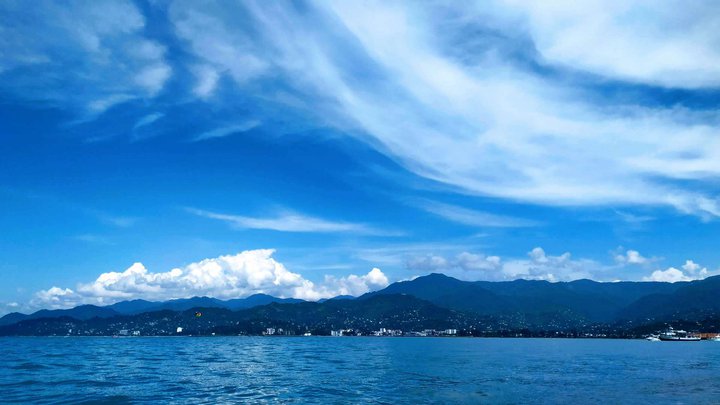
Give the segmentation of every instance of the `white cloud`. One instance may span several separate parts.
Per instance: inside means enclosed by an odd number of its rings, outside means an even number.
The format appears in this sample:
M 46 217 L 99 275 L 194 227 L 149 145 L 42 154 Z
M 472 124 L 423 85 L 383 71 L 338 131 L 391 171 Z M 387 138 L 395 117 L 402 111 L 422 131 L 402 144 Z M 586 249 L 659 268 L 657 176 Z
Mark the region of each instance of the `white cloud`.
M 81 298 L 73 290 L 66 288 L 53 287 L 49 289 L 37 292 L 30 304 L 34 307 L 54 309 L 71 307 L 81 304 Z
M 685 275 L 682 271 L 672 267 L 665 270 L 658 270 L 654 271 L 651 275 L 643 278 L 644 281 L 666 282 L 670 282 L 689 281 L 693 279 Z
M 427 255 L 423 256 L 413 257 L 407 260 L 406 267 L 415 271 L 432 272 L 447 269 L 451 267 L 450 261 L 443 257 L 438 255 Z
M 674 267 L 670 267 L 665 270 L 656 270 L 651 273 L 651 275 L 643 278 L 644 281 L 664 281 L 668 282 L 689 281 L 703 279 L 712 275 L 720 274 L 720 270 L 716 271 L 710 271 L 705 267 L 703 267 L 691 260 L 686 260 L 680 269 Z
M 444 260 L 450 261 L 450 259 L 445 259 L 452 257 L 460 251 L 477 250 L 481 248 L 476 244 L 468 244 L 466 240 L 462 241 L 455 241 L 449 240 L 442 243 L 384 243 L 380 246 L 346 247 L 342 248 L 352 257 L 370 264 L 379 265 L 396 268 L 408 267 L 408 263 L 417 262 L 419 267 L 424 267 L 428 271 L 433 271 L 441 269 L 438 265 L 430 266 L 427 264 L 432 263 L 432 257 L 438 257 Z M 332 252 L 338 251 L 338 247 L 333 247 Z
M 609 99 L 594 87 L 607 85 L 607 78 L 643 84 L 706 90 L 720 87 L 720 37 L 713 3 L 697 2 L 690 6 L 674 0 L 660 5 L 640 2 L 556 2 L 548 4 L 498 0 L 476 6 L 461 3 L 373 2 L 318 2 L 303 8 L 274 4 L 175 1 L 154 10 L 168 12 L 168 20 L 193 60 L 189 68 L 196 80 L 191 92 L 200 99 L 209 99 L 223 76 L 235 81 L 237 94 L 257 96 L 267 100 L 293 100 L 321 119 L 322 125 L 333 126 L 367 141 L 414 173 L 456 187 L 464 192 L 525 202 L 561 206 L 662 205 L 705 218 L 720 217 L 720 200 L 704 186 L 720 175 L 720 145 L 717 112 L 695 110 L 682 106 L 644 105 L 642 101 Z M 157 96 L 172 73 L 163 45 L 145 37 L 145 17 L 130 1 L 99 1 L 59 5 L 47 1 L 30 8 L 20 1 L 3 1 L 1 14 L 11 16 L 28 12 L 24 19 L 5 18 L 0 37 L 0 71 L 3 87 L 29 98 L 79 104 L 95 115 L 128 100 Z M 539 66 L 555 69 L 567 80 L 559 81 L 509 57 L 503 46 L 516 49 Z M 476 212 L 474 222 L 507 224 L 507 219 Z M 231 134 L 232 127 L 221 127 L 200 135 L 198 140 Z M 469 221 L 467 213 L 444 211 L 451 219 Z
M 454 222 L 477 227 L 529 227 L 539 225 L 536 221 L 494 214 L 465 208 L 453 205 L 433 201 L 425 200 L 417 203 L 420 208 Z
M 109 246 L 114 244 L 110 239 L 104 236 L 90 233 L 81 234 L 74 236 L 74 239 L 80 241 L 91 244 L 100 245 L 105 245 Z
M 286 232 L 351 233 L 368 235 L 389 236 L 395 236 L 400 234 L 381 230 L 370 227 L 364 224 L 347 222 L 338 222 L 292 213 L 283 213 L 276 217 L 268 218 L 259 218 L 235 215 L 224 214 L 191 208 L 186 209 L 191 213 L 199 216 L 223 221 L 238 229 L 262 229 Z
M 604 266 L 592 260 L 584 259 L 573 260 L 569 251 L 558 256 L 547 255 L 542 248 L 537 247 L 527 254 L 531 260 L 512 260 L 505 263 L 502 268 L 503 277 L 507 279 L 514 279 L 518 278 L 533 279 L 552 281 L 570 281 L 584 278 L 603 277 Z
M 346 277 L 326 276 L 322 284 L 316 284 L 291 271 L 272 257 L 274 251 L 268 249 L 246 251 L 236 254 L 207 259 L 165 272 L 159 273 L 150 272 L 140 263 L 136 263 L 123 272 L 110 272 L 101 274 L 92 282 L 79 284 L 76 289 L 54 287 L 36 293 L 31 306 L 37 308 L 65 308 L 83 304 L 105 305 L 124 300 L 140 298 L 150 300 L 163 300 L 196 296 L 209 296 L 225 299 L 243 297 L 258 293 L 264 293 L 279 297 L 291 297 L 310 300 L 333 297 L 339 295 L 357 295 L 388 286 L 389 280 L 380 269 L 374 268 L 364 276 L 350 275 Z
M 558 255 L 549 255 L 540 247 L 536 247 L 527 253 L 527 259 L 519 258 L 510 258 L 502 259 L 498 256 L 470 253 L 466 251 L 453 256 L 435 254 L 427 255 L 417 254 L 409 257 L 405 262 L 406 268 L 416 273 L 441 272 L 460 279 L 469 280 L 503 281 L 521 279 L 547 280 L 552 282 L 582 279 L 590 279 L 602 281 L 634 280 L 671 282 L 696 280 L 720 274 L 720 269 L 712 271 L 688 259 L 681 268 L 671 267 L 664 270 L 657 269 L 648 276 L 643 276 L 627 265 L 641 265 L 634 268 L 645 268 L 661 259 L 656 257 L 648 258 L 644 257 L 634 250 L 621 250 L 613 257 L 615 264 L 605 263 L 583 258 L 574 259 L 569 252 Z
M 87 107 L 90 112 L 95 113 L 101 113 L 107 110 L 116 105 L 132 100 L 136 98 L 136 96 L 130 94 L 120 93 L 118 94 L 111 94 L 107 95 L 103 94 L 91 95 L 92 99 L 87 102 Z M 83 120 L 79 120 L 78 122 L 83 122 Z
M 16 302 L 0 302 L 0 316 L 2 316 L 10 312 L 16 312 L 22 309 L 20 304 Z
M 621 249 L 614 257 L 615 261 L 619 264 L 635 264 L 640 265 L 648 263 L 653 260 L 642 256 L 638 251 L 634 250 L 628 250 L 623 253 Z
M 457 256 L 456 263 L 459 267 L 467 271 L 483 270 L 483 271 L 500 269 L 501 265 L 501 260 L 499 256 L 488 256 L 463 252 Z
M 270 67 L 269 62 L 257 57 L 254 53 L 259 51 L 263 44 L 254 43 L 250 37 L 249 27 L 244 24 L 238 24 L 238 16 L 245 14 L 243 5 L 223 2 L 219 3 L 207 3 L 202 5 L 192 2 L 182 2 L 178 1 L 172 3 L 169 10 L 169 15 L 173 22 L 178 36 L 187 42 L 191 50 L 205 61 L 205 66 L 202 71 L 198 72 L 199 83 L 195 93 L 204 97 L 208 96 L 214 90 L 218 72 L 225 72 L 237 82 L 245 83 L 266 73 Z
M 691 3 L 675 0 L 661 2 L 631 1 L 611 1 L 593 0 L 580 2 L 570 1 L 540 2 L 502 1 L 495 2 L 495 7 L 482 7 L 493 16 L 508 23 L 521 21 L 521 26 L 529 31 L 538 51 L 545 60 L 575 69 L 586 70 L 603 76 L 636 82 L 685 88 L 720 87 L 720 35 L 717 29 L 720 18 L 714 11 L 715 3 L 701 1 Z
M 655 220 L 655 218 L 650 216 L 642 215 L 637 215 L 617 210 L 615 212 L 620 219 L 626 223 L 632 226 L 638 227 L 645 223 Z
M 158 63 L 151 66 L 145 67 L 135 75 L 135 83 L 145 90 L 149 96 L 155 96 L 163 87 L 168 78 L 171 76 L 171 68 L 164 63 Z
M 338 278 L 333 276 L 325 276 L 323 284 L 316 293 L 318 297 L 327 297 L 341 295 L 347 295 L 358 296 L 368 292 L 381 289 L 389 285 L 389 281 L 386 275 L 378 268 L 373 268 L 368 274 L 361 276 L 352 275 L 345 277 Z
M 606 267 L 597 262 L 586 259 L 573 260 L 569 252 L 558 256 L 547 255 L 542 248 L 537 247 L 528 252 L 529 259 L 513 259 L 503 260 L 498 256 L 492 256 L 463 252 L 451 259 L 439 255 L 423 256 L 411 258 L 406 262 L 406 267 L 411 270 L 421 272 L 441 272 L 465 280 L 484 280 L 495 281 L 514 280 L 520 278 L 553 281 L 569 281 L 583 278 L 600 277 L 605 277 Z
M 67 2 L 62 4 L 51 2 L 38 2 L 29 7 L 23 1 L 2 1 L 0 12 L 3 16 L 0 40 L 0 71 L 3 87 L 21 97 L 52 102 L 80 109 L 92 114 L 100 113 L 117 104 L 137 98 L 154 97 L 162 88 L 173 71 L 164 59 L 165 47 L 144 37 L 145 18 L 131 1 L 117 1 Z
M 152 124 L 158 120 L 164 117 L 165 114 L 161 113 L 153 113 L 146 115 L 136 122 L 133 128 L 135 130 Z
M 138 220 L 138 218 L 122 216 L 111 215 L 95 210 L 86 210 L 87 212 L 92 213 L 104 224 L 111 225 L 116 227 L 125 228 L 133 226 Z
M 651 180 L 652 176 L 676 178 L 695 178 L 709 172 L 720 172 L 719 157 L 707 150 L 707 144 L 713 144 L 716 130 L 684 112 L 664 109 L 600 110 L 577 99 L 574 90 L 548 86 L 532 75 L 517 70 L 505 62 L 481 60 L 479 66 L 467 67 L 443 56 L 428 39 L 431 34 L 422 27 L 427 23 L 412 10 L 397 5 L 372 7 L 341 3 L 333 6 L 333 10 L 377 61 L 394 75 L 394 81 L 410 96 L 389 109 L 359 93 L 346 108 L 368 132 L 376 137 L 393 153 L 419 174 L 483 194 L 555 205 L 638 204 L 668 204 L 684 211 L 717 215 L 717 202 L 714 198 L 669 188 Z M 427 114 L 424 119 L 437 124 L 431 126 L 412 118 L 420 113 Z M 681 150 L 688 152 L 681 157 L 676 153 Z
M 206 99 L 210 97 L 215 90 L 220 76 L 217 70 L 207 65 L 194 67 L 193 71 L 196 77 L 197 81 L 196 85 L 193 90 L 194 94 L 201 99 Z
M 191 139 L 192 142 L 202 141 L 211 139 L 225 137 L 237 133 L 241 133 L 249 131 L 259 126 L 261 122 L 256 120 L 252 120 L 241 124 L 226 126 L 214 129 L 200 134 Z
M 686 273 L 692 276 L 697 277 L 703 278 L 709 274 L 708 268 L 703 267 L 691 260 L 686 260 L 686 261 L 682 268 Z
M 686 12 L 666 13 L 670 6 L 657 7 L 661 12 L 635 15 L 640 8 L 592 2 L 588 7 L 566 4 L 546 6 L 494 3 L 481 7 L 384 2 L 320 2 L 301 13 L 278 4 L 262 7 L 243 2 L 224 9 L 225 3 L 196 4 L 185 2 L 171 6 L 170 18 L 197 57 L 216 72 L 226 72 L 240 86 L 264 77 L 281 78 L 312 104 L 327 123 L 362 137 L 418 175 L 455 186 L 467 192 L 525 202 L 563 206 L 612 205 L 663 205 L 708 218 L 720 215 L 720 206 L 716 196 L 692 187 L 686 180 L 704 181 L 720 175 L 720 146 L 714 114 L 666 107 L 623 104 L 592 97 L 575 82 L 558 83 L 519 66 L 496 49 L 471 50 L 477 30 L 493 30 L 511 42 L 525 30 L 533 42 L 521 44 L 529 51 L 537 45 L 543 62 L 644 82 L 694 87 L 718 82 L 717 45 L 707 29 L 714 18 L 688 19 Z M 687 35 L 678 29 L 655 32 L 676 16 L 692 27 Z M 249 24 L 236 24 L 234 15 L 242 15 Z M 637 31 L 649 36 L 623 35 Z M 462 18 L 443 18 L 454 13 Z M 560 20 L 550 18 L 557 10 Z M 615 36 L 602 31 L 607 26 Z
M 628 250 L 626 253 L 627 257 L 627 262 L 633 264 L 641 264 L 647 262 L 647 260 L 645 257 L 641 256 L 639 252 L 637 251 L 632 250 Z

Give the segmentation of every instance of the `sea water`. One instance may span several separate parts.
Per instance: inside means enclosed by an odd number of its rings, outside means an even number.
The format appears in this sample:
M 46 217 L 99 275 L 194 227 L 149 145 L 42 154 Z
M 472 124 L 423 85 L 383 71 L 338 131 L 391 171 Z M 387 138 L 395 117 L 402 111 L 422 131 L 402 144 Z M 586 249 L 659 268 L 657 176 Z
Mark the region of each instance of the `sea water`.
M 436 338 L 313 337 L 248 337 L 104 338 L 49 338 L 0 338 L 0 402 L 128 402 L 225 403 L 229 402 L 308 403 L 555 403 L 590 404 L 653 403 L 720 404 L 720 342 L 650 342 L 642 340 Z

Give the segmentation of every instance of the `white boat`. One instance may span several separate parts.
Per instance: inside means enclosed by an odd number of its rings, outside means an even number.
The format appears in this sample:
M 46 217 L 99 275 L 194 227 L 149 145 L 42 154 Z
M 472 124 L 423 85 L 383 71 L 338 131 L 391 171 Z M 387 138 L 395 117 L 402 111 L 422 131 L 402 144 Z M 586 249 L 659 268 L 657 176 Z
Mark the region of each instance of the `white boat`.
M 715 337 L 708 339 L 712 341 L 720 342 L 720 335 L 716 335 Z
M 662 341 L 700 341 L 701 337 L 695 333 L 689 332 L 682 330 L 674 330 L 673 328 L 669 328 L 668 330 L 659 334 L 658 338 Z
M 656 335 L 650 335 L 645 338 L 645 339 L 649 341 L 660 341 L 659 337 Z

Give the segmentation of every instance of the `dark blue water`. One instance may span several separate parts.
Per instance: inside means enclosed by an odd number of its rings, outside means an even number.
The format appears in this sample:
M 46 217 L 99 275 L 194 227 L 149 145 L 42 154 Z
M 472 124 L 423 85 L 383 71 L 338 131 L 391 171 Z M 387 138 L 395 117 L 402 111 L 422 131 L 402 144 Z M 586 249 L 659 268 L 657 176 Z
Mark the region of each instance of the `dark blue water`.
M 675 343 L 617 340 L 436 338 L 287 338 L 218 337 L 214 338 L 0 338 L 0 402 L 60 402 L 69 401 L 213 403 L 228 402 L 346 403 L 350 402 L 397 403 L 676 403 L 701 404 L 720 403 L 720 342 Z

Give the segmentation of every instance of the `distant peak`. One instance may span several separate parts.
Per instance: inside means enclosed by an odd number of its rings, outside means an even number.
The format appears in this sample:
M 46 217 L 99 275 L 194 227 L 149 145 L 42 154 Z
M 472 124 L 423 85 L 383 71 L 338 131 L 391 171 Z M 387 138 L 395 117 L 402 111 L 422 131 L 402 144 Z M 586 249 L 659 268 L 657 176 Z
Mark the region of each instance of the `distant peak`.
M 454 278 L 441 273 L 431 273 L 425 276 L 418 277 L 418 279 L 421 278 L 426 278 L 433 279 L 431 278 L 440 279 L 454 279 Z
M 256 293 L 245 297 L 245 299 L 254 298 L 266 298 L 264 297 L 273 298 L 277 298 L 270 295 L 262 293 Z

